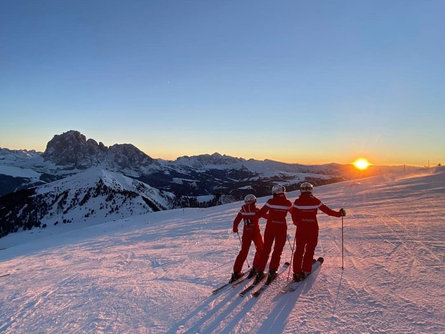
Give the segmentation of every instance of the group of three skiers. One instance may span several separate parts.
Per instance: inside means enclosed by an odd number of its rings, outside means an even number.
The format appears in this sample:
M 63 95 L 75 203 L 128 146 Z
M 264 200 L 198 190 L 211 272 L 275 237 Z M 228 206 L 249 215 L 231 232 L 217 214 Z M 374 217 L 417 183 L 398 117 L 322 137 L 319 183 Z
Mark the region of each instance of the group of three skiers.
M 264 271 L 274 243 L 274 247 L 269 265 L 269 270 L 266 284 L 269 284 L 276 278 L 282 252 L 287 236 L 287 229 L 286 214 L 290 213 L 296 229 L 295 240 L 296 246 L 292 261 L 294 281 L 301 281 L 311 273 L 314 253 L 318 240 L 318 233 L 319 229 L 316 216 L 319 209 L 328 215 L 338 217 L 345 216 L 346 212 L 343 208 L 338 211 L 332 210 L 322 203 L 319 199 L 312 195 L 313 185 L 307 181 L 300 185 L 301 195 L 292 203 L 286 197 L 285 187 L 281 185 L 272 186 L 272 196 L 260 210 L 256 205 L 256 197 L 252 194 L 245 196 L 244 202 L 233 223 L 233 232 L 238 234 L 238 226 L 242 219 L 244 224 L 241 246 L 233 267 L 233 272 L 230 282 L 236 281 L 243 275 L 242 266 L 247 257 L 251 243 L 254 242 L 256 249 L 252 267 L 247 278 L 255 277 L 254 285 L 258 283 L 264 279 L 265 275 Z M 259 222 L 260 217 L 267 219 L 264 234 L 264 242 L 260 231 Z

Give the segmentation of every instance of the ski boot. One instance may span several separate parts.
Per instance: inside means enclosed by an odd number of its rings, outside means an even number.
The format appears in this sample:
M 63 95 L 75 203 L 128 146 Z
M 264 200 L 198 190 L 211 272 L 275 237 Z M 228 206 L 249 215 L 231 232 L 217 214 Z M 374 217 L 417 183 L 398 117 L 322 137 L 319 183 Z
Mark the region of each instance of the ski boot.
M 312 272 L 307 272 L 303 271 L 301 274 L 302 276 L 302 280 L 306 279 L 311 273 Z
M 293 281 L 295 282 L 299 282 L 301 279 L 301 273 L 293 273 Z
M 267 281 L 266 280 L 266 285 L 270 285 L 273 280 L 275 280 L 275 279 L 277 276 L 276 270 L 273 269 L 269 271 Z
M 255 276 L 256 272 L 256 269 L 255 268 L 251 268 L 247 277 L 249 279 Z
M 263 271 L 258 271 L 256 274 L 256 276 L 253 284 L 256 285 L 262 281 L 265 275 Z
M 239 278 L 243 276 L 243 273 L 241 272 L 234 272 L 233 274 L 232 272 L 231 280 L 230 278 L 229 283 L 232 283 L 239 279 Z
M 299 282 L 305 279 L 306 277 L 303 271 L 302 272 L 294 273 L 293 275 L 293 279 L 295 282 Z

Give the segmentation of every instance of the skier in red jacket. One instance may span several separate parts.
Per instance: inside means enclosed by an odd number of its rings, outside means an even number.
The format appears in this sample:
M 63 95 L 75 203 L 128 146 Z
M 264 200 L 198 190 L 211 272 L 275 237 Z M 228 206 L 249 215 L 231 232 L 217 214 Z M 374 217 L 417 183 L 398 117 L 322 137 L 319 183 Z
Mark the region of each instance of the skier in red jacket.
M 296 248 L 293 259 L 293 280 L 299 281 L 307 277 L 311 272 L 314 252 L 318 242 L 318 235 L 319 229 L 318 222 L 316 217 L 318 209 L 330 216 L 340 217 L 347 215 L 343 208 L 338 211 L 334 211 L 322 203 L 319 199 L 312 195 L 313 186 L 310 182 L 305 182 L 300 185 L 301 196 L 294 201 L 292 211 L 292 218 L 293 222 L 297 227 L 295 236 Z
M 252 240 L 256 246 L 256 251 L 253 262 L 253 266 L 248 275 L 249 279 L 255 275 L 255 267 L 258 266 L 260 257 L 263 247 L 263 240 L 258 223 L 259 217 L 257 214 L 259 210 L 256 206 L 256 197 L 252 194 L 247 194 L 244 199 L 245 203 L 241 208 L 234 221 L 233 222 L 233 232 L 238 234 L 238 225 L 242 219 L 244 223 L 241 248 L 236 258 L 233 268 L 233 273 L 230 282 L 236 281 L 238 279 L 243 275 L 241 271 L 243 264 L 247 257 Z
M 267 284 L 270 284 L 276 277 L 276 272 L 279 266 L 282 251 L 286 241 L 287 233 L 287 225 L 286 216 L 292 207 L 292 203 L 286 198 L 285 187 L 281 185 L 275 185 L 272 189 L 273 197 L 267 201 L 265 205 L 260 210 L 258 214 L 259 216 L 267 218 L 267 221 L 264 234 L 264 247 L 261 255 L 261 259 L 258 267 L 256 267 L 256 276 L 254 284 L 258 284 L 264 277 L 264 272 L 272 247 L 273 242 L 274 244 L 274 248 L 269 265 L 269 270 Z

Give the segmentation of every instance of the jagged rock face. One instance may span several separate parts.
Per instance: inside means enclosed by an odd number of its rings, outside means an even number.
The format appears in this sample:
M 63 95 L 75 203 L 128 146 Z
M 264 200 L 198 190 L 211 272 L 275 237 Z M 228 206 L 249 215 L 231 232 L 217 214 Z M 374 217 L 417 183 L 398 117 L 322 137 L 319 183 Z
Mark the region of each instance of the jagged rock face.
M 108 150 L 108 160 L 113 162 L 123 169 L 128 168 L 144 166 L 148 165 L 153 163 L 153 159 L 147 155 L 131 144 L 118 144 L 111 146 Z
M 44 158 L 58 165 L 70 166 L 76 168 L 82 169 L 90 167 L 99 163 L 105 156 L 107 148 L 101 143 L 99 144 L 92 139 L 86 140 L 86 137 L 78 131 L 69 131 L 59 135 L 55 135 L 52 140 L 48 142 L 45 152 L 43 154 Z
M 48 144 L 43 156 L 47 160 L 51 161 L 57 165 L 75 168 L 84 169 L 104 163 L 113 170 L 120 168 L 133 168 L 137 169 L 142 166 L 145 166 L 153 162 L 153 159 L 138 149 L 134 145 L 128 144 L 114 145 L 109 148 L 102 143 L 98 143 L 92 139 L 87 140 L 85 136 L 79 132 L 71 130 L 60 135 L 55 135 L 53 139 Z

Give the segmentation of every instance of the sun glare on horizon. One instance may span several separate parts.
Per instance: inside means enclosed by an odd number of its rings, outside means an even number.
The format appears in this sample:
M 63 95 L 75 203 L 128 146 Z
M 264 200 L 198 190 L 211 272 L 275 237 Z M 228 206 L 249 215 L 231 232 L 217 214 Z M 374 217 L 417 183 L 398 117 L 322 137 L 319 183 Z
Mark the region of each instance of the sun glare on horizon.
M 358 158 L 353 164 L 356 168 L 360 170 L 364 170 L 368 168 L 370 165 L 370 164 L 367 160 L 363 158 Z

